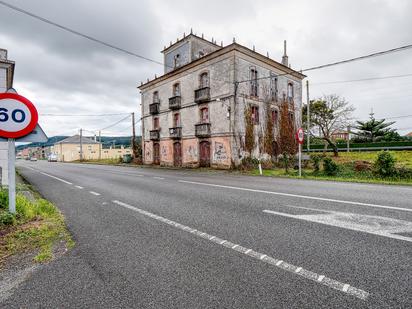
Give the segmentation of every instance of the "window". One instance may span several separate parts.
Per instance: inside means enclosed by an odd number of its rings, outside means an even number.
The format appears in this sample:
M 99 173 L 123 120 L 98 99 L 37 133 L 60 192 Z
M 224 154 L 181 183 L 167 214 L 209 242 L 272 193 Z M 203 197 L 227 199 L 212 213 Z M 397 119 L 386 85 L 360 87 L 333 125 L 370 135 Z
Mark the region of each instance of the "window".
M 208 108 L 203 108 L 200 110 L 201 122 L 202 123 L 208 123 L 209 121 L 209 117 Z
M 257 77 L 258 79 L 258 73 L 255 67 L 250 70 L 250 74 L 251 78 L 250 77 L 251 82 L 251 86 L 250 95 L 253 96 L 257 97 L 258 95 L 258 82 Z
M 159 128 L 159 119 L 158 117 L 154 117 L 153 120 L 153 128 L 154 130 L 158 130 Z
M 252 119 L 252 123 L 256 125 L 257 124 L 259 124 L 259 108 L 256 106 L 252 106 L 251 108 L 252 116 L 251 114 Z
M 200 75 L 200 88 L 210 87 L 209 86 L 209 77 L 207 72 L 205 72 Z
M 198 58 L 200 58 L 204 56 L 204 52 L 203 51 L 199 51 L 198 54 Z
M 177 113 L 173 115 L 173 126 L 176 127 L 180 127 L 181 125 L 180 119 L 180 115 L 181 114 Z
M 278 110 L 272 110 L 272 121 L 275 126 L 277 126 L 278 122 L 278 119 L 279 115 Z
M 270 84 L 270 94 L 271 100 L 277 101 L 278 99 L 278 80 L 277 76 L 273 73 L 271 73 Z
M 288 83 L 287 92 L 288 101 L 291 102 L 293 101 L 294 91 L 293 87 L 293 83 Z
M 294 113 L 293 112 L 289 112 L 290 121 L 291 121 L 293 125 L 294 123 Z
M 173 96 L 180 96 L 180 85 L 181 84 L 177 83 L 173 85 Z
M 180 66 L 180 54 L 176 54 L 174 57 L 174 68 L 178 68 L 176 67 Z
M 159 96 L 158 91 L 155 91 L 153 94 L 153 103 L 159 103 Z

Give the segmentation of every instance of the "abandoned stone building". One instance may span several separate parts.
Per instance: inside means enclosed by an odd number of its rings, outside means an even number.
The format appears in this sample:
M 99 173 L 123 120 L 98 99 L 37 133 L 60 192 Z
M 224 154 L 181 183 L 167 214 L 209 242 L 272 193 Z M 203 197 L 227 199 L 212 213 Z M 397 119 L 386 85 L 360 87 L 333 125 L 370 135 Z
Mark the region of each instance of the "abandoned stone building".
M 204 167 L 229 168 L 239 165 L 244 157 L 268 158 L 268 153 L 264 151 L 261 141 L 266 129 L 266 116 L 270 113 L 273 124 L 273 137 L 275 143 L 278 138 L 279 107 L 281 102 L 289 102 L 293 107 L 291 115 L 296 127 L 300 125 L 300 120 L 302 101 L 302 79 L 306 76 L 290 68 L 286 51 L 286 42 L 282 61 L 278 62 L 270 58 L 235 42 L 227 46 L 219 45 L 213 39 L 210 41 L 191 33 L 164 48 L 164 75 L 147 81 L 139 86 L 141 93 L 142 136 L 143 160 L 145 164 L 156 164 L 164 166 Z M 255 139 L 252 148 L 247 151 L 245 145 L 245 111 L 250 111 Z

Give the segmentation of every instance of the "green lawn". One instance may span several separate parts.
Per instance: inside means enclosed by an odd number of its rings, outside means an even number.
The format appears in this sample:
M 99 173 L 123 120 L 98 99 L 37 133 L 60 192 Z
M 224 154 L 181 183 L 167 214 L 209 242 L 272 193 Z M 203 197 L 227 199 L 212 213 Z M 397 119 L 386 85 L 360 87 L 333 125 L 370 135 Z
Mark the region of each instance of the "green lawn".
M 8 191 L 5 189 L 0 189 L 0 269 L 4 264 L 5 260 L 9 257 L 13 255 L 28 251 L 35 250 L 37 254 L 34 259 L 37 262 L 44 262 L 53 258 L 53 246 L 58 243 L 62 243 L 68 248 L 72 247 L 74 243 L 65 225 L 64 218 L 58 209 L 51 203 L 47 200 L 43 199 L 26 184 L 18 184 L 16 200 L 16 214 L 14 215 L 8 212 Z
M 336 158 L 331 153 L 327 153 L 327 155 L 332 157 L 337 163 L 346 163 L 356 161 L 367 161 L 373 163 L 378 153 L 377 150 L 373 152 L 339 152 L 339 156 Z M 397 162 L 397 165 L 402 166 L 409 168 L 412 168 L 412 151 L 390 151 L 394 156 Z

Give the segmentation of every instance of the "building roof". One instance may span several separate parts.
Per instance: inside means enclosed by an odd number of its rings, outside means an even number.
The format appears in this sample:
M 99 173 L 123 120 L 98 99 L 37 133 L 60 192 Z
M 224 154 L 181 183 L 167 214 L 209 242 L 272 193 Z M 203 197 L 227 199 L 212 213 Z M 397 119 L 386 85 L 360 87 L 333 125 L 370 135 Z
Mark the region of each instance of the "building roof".
M 154 79 L 142 84 L 136 88 L 142 90 L 160 81 L 165 80 L 188 69 L 197 65 L 215 58 L 229 52 L 235 50 L 253 57 L 259 60 L 264 61 L 277 68 L 291 75 L 302 79 L 307 76 L 282 64 L 268 57 L 237 43 L 233 43 L 226 46 L 197 59 Z
M 80 135 L 74 135 L 58 142 L 55 144 L 80 144 Z M 82 142 L 82 144 L 98 144 L 100 143 L 95 141 L 91 138 L 87 138 L 89 137 L 82 136 L 81 140 Z
M 163 53 L 164 53 L 175 46 L 181 42 L 185 40 L 187 40 L 191 37 L 194 37 L 203 41 L 210 44 L 220 48 L 224 48 L 223 47 L 222 45 L 218 45 L 215 41 L 210 41 L 204 38 L 202 34 L 202 37 L 197 36 L 196 34 L 190 33 L 189 35 L 185 35 L 180 39 L 178 39 L 175 43 L 169 42 L 171 43 L 168 47 L 164 46 L 166 47 L 160 52 Z M 223 45 L 223 42 L 222 43 Z

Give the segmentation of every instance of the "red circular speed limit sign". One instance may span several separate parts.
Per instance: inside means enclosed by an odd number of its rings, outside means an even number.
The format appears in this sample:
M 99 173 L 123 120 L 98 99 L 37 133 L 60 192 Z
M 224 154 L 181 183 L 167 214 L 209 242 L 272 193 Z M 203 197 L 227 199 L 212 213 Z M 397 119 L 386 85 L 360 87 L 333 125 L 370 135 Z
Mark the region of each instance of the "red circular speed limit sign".
M 32 132 L 36 126 L 38 121 L 38 114 L 34 105 L 26 98 L 15 93 L 0 93 L 0 137 L 9 138 L 17 138 L 25 136 Z
M 304 140 L 304 130 L 301 128 L 300 127 L 297 131 L 296 136 L 296 138 L 299 143 L 299 144 L 303 144 Z

